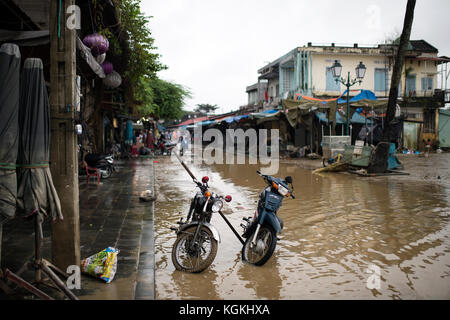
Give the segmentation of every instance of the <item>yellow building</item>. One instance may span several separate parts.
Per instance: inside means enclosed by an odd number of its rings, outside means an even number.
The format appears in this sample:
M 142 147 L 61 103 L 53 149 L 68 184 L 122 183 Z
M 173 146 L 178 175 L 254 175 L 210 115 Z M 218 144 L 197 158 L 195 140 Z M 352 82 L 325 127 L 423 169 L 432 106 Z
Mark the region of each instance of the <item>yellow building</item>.
M 258 82 L 267 82 L 267 92 L 261 108 L 265 110 L 279 106 L 281 99 L 294 98 L 298 94 L 323 98 L 340 96 L 347 89 L 332 76 L 331 68 L 336 60 L 343 66 L 341 76 L 346 80 L 349 72 L 351 80 L 356 77 L 355 67 L 361 62 L 365 65 L 366 71 L 361 83 L 353 85 L 350 90 L 364 89 L 372 91 L 378 98 L 388 98 L 393 67 L 398 46 L 394 44 L 382 44 L 374 46 L 361 46 L 356 43 L 352 46 L 324 45 L 315 45 L 309 43 L 305 46 L 296 48 L 258 70 Z M 438 50 L 430 44 L 424 40 L 410 40 L 405 59 L 399 90 L 399 95 L 402 99 L 402 112 L 407 115 L 407 121 L 411 122 L 418 137 L 413 139 L 416 148 L 420 148 L 419 144 L 425 140 L 435 140 L 437 135 L 436 117 L 438 108 L 444 105 L 443 95 L 439 95 L 438 82 L 438 64 L 450 62 L 447 57 L 438 57 Z M 353 92 L 349 95 L 355 95 L 360 92 Z

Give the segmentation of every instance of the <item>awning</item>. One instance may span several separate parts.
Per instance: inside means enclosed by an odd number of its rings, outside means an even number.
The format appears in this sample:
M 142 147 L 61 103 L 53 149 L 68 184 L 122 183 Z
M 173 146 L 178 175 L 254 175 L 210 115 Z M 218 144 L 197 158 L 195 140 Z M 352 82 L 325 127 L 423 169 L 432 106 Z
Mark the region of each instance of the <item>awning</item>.
M 361 90 L 361 92 L 357 95 L 353 97 L 349 100 L 350 103 L 355 102 L 362 100 L 366 100 L 373 101 L 377 100 L 376 96 L 375 95 L 372 91 L 368 90 Z M 340 97 L 337 101 L 338 104 L 347 103 L 347 100 L 345 100 L 341 98 Z M 347 94 L 347 90 L 341 95 L 344 96 Z
M 162 124 L 157 123 L 157 127 L 159 131 L 164 131 L 167 129 L 161 125 Z
M 0 29 L 0 42 L 2 43 L 7 42 L 11 42 L 20 46 L 35 46 L 44 45 L 50 43 L 50 35 L 49 30 L 29 31 L 15 31 Z
M 93 72 L 97 74 L 99 78 L 105 78 L 105 74 L 102 67 L 101 66 L 96 60 L 92 54 L 90 49 L 86 46 L 83 43 L 79 37 L 77 37 L 77 49 L 79 50 L 82 57 L 87 63 L 93 71 Z
M 246 115 L 234 116 L 232 116 L 221 120 L 226 122 L 228 123 L 237 122 L 238 122 L 242 119 L 245 119 L 249 117 L 249 116 L 247 113 Z
M 203 117 L 200 117 L 187 120 L 175 126 L 175 127 L 179 127 L 186 126 L 202 121 L 205 121 L 209 119 L 208 115 Z
M 212 124 L 216 122 L 215 120 L 206 120 L 208 121 L 203 121 L 199 124 L 202 126 L 208 125 Z
M 249 118 L 252 119 L 259 119 L 274 116 L 279 114 L 280 112 L 280 110 L 276 109 L 270 109 L 272 110 L 268 110 L 261 112 L 257 113 L 253 113 L 249 114 Z
M 373 123 L 371 119 L 367 119 L 359 113 L 355 112 L 350 120 L 350 123 L 365 124 L 365 123 L 369 124 Z M 328 119 L 325 113 L 321 112 L 315 112 L 316 116 L 320 121 L 328 123 Z M 344 124 L 346 123 L 346 119 L 337 111 L 336 112 L 336 124 Z

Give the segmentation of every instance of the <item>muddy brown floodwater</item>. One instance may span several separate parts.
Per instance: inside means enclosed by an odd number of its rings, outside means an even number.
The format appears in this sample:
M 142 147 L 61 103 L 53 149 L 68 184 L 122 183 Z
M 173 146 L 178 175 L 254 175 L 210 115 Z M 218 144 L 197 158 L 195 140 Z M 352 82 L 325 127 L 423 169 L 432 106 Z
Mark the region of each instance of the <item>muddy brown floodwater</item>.
M 189 274 L 175 270 L 171 260 L 171 250 L 176 234 L 168 228 L 181 218 L 185 218 L 190 200 L 196 191 L 193 183 L 180 164 L 167 158 L 160 158 L 155 166 L 158 197 L 155 208 L 156 299 L 398 299 L 450 299 L 450 198 L 448 180 L 431 181 L 420 176 L 421 165 L 414 167 L 415 173 L 408 177 L 399 176 L 391 177 L 364 178 L 349 174 L 312 174 L 312 170 L 305 169 L 294 161 L 281 161 L 278 177 L 293 176 L 296 199 L 285 199 L 279 213 L 284 222 L 284 228 L 273 257 L 263 267 L 256 267 L 241 261 L 241 244 L 219 215 L 213 216 L 212 223 L 220 232 L 221 240 L 215 262 L 201 274 Z M 252 165 L 232 165 L 196 166 L 189 164 L 196 177 L 209 176 L 211 189 L 222 195 L 230 194 L 234 199 L 224 210 L 229 220 L 240 233 L 241 218 L 253 215 L 259 194 L 265 184 L 255 171 L 260 167 Z M 450 154 L 440 156 L 431 167 L 441 166 L 448 175 Z

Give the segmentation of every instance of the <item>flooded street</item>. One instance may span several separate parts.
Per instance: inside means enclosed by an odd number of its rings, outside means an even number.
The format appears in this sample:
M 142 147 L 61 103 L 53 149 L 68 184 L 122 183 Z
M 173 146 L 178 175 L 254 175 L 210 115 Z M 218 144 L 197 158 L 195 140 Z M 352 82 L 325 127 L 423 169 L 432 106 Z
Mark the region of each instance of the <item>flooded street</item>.
M 220 232 L 221 240 L 215 262 L 201 274 L 188 274 L 176 270 L 171 260 L 171 251 L 176 235 L 170 229 L 181 217 L 185 218 L 191 199 L 197 190 L 188 175 L 179 163 L 168 158 L 160 157 L 155 165 L 157 200 L 155 204 L 155 219 L 156 299 L 450 299 L 450 223 L 449 154 L 442 154 L 429 168 L 443 168 L 438 179 L 419 175 L 425 169 L 419 164 L 404 167 L 415 170 L 410 176 L 400 176 L 365 178 L 349 174 L 329 174 L 316 175 L 293 160 L 281 161 L 278 177 L 293 176 L 296 200 L 285 199 L 279 213 L 284 222 L 284 228 L 273 256 L 263 267 L 256 267 L 241 261 L 241 244 L 219 215 L 214 215 L 211 222 Z M 252 165 L 231 165 L 197 166 L 187 163 L 198 180 L 205 175 L 209 176 L 211 189 L 222 195 L 231 194 L 234 200 L 222 210 L 240 234 L 242 217 L 253 216 L 259 194 L 266 184 L 255 172 L 261 167 Z M 369 284 L 379 270 L 380 280 L 378 290 Z

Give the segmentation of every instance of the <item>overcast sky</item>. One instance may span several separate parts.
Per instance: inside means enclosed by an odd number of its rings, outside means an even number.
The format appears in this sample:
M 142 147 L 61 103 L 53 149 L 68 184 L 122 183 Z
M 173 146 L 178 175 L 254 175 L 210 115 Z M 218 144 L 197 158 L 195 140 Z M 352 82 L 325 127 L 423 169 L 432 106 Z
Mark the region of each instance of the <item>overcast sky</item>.
M 222 113 L 234 110 L 247 103 L 246 87 L 257 82 L 257 70 L 266 64 L 278 58 L 296 47 L 305 45 L 309 42 L 316 44 L 351 44 L 356 43 L 370 45 L 377 44 L 393 33 L 401 34 L 407 0 L 401 0 L 211 0 L 142 0 L 142 9 L 146 15 L 151 16 L 150 26 L 161 61 L 170 68 L 159 73 L 160 78 L 188 87 L 192 93 L 192 99 L 187 99 L 185 109 L 192 110 L 199 103 L 218 104 Z M 450 10 L 450 0 L 417 0 L 411 40 L 424 39 L 439 50 L 439 55 L 450 56 L 450 21 L 448 17 Z

